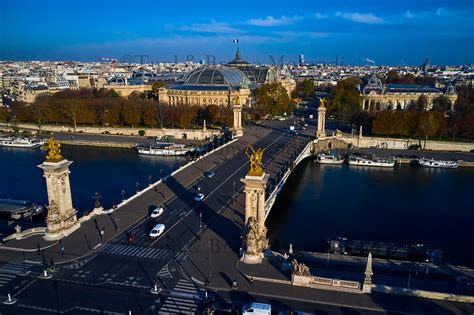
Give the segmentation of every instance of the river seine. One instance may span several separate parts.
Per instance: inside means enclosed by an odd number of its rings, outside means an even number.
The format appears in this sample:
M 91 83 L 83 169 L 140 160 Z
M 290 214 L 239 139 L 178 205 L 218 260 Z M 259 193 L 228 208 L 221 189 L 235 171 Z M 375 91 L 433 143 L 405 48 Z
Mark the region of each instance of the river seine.
M 326 248 L 327 239 L 341 236 L 349 239 L 400 243 L 405 244 L 424 243 L 443 250 L 445 260 L 457 264 L 473 266 L 474 262 L 474 172 L 474 168 L 442 169 L 428 169 L 407 165 L 397 166 L 393 169 L 323 165 L 316 164 L 310 158 L 301 163 L 286 183 L 275 204 L 266 222 L 269 230 L 270 244 L 275 248 L 287 249 L 292 242 L 294 249 L 302 249 L 310 251 L 320 251 Z
M 474 266 L 474 168 L 442 169 L 426 169 L 405 165 L 388 169 L 341 166 L 319 165 L 308 159 L 301 163 L 289 179 L 279 196 L 267 221 L 272 248 L 287 248 L 291 242 L 294 248 L 312 251 L 322 251 L 329 238 L 342 236 L 351 239 L 405 243 L 423 243 L 442 249 L 446 260 L 456 264 Z M 104 207 L 108 208 L 121 201 L 123 189 L 127 198 L 136 191 L 136 182 L 141 190 L 149 183 L 149 174 L 153 182 L 159 179 L 161 169 L 165 176 L 186 162 L 185 158 L 142 156 L 133 150 L 71 146 L 62 146 L 62 153 L 69 160 L 74 161 L 70 168 L 70 178 L 74 205 L 78 212 L 91 211 L 94 206 L 93 193 L 99 192 Z M 44 160 L 45 152 L 40 150 L 9 148 L 0 148 L 0 198 L 30 200 L 39 204 L 47 203 L 46 185 L 41 170 L 36 166 Z

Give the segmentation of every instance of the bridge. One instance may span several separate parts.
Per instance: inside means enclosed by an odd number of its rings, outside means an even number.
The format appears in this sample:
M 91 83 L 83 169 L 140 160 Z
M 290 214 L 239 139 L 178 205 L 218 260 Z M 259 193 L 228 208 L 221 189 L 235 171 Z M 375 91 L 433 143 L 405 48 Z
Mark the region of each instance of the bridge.
M 312 153 L 312 143 L 316 124 L 312 120 L 306 130 L 290 133 L 288 127 L 293 124 L 293 120 L 265 122 L 259 125 L 248 125 L 244 130 L 244 135 L 153 184 L 112 209 L 102 210 L 100 215 L 80 218 L 82 227 L 59 242 L 47 242 L 38 235 L 19 240 L 10 240 L 0 247 L 1 258 L 7 263 L 0 265 L 0 270 L 17 270 L 8 277 L 9 285 L 0 286 L 0 298 L 6 299 L 9 292 L 19 301 L 14 306 L 17 313 L 35 310 L 39 312 L 65 312 L 70 310 L 79 312 L 136 313 L 180 313 L 199 312 L 198 300 L 203 298 L 208 290 L 218 291 L 239 305 L 253 299 L 268 302 L 275 299 L 285 302 L 281 310 L 296 309 L 314 313 L 316 296 L 323 296 L 326 302 L 325 311 L 334 312 L 347 309 L 380 311 L 385 308 L 358 295 L 342 292 L 335 294 L 322 290 L 302 288 L 291 290 L 271 282 L 251 284 L 234 266 L 240 255 L 244 217 L 245 198 L 240 180 L 248 172 L 248 159 L 243 150 L 248 145 L 266 148 L 263 160 L 264 168 L 269 177 L 265 203 L 265 218 L 267 218 L 276 199 L 294 168 Z M 44 279 L 44 264 L 53 261 L 60 267 L 51 280 Z M 157 222 L 165 224 L 165 233 L 152 240 L 147 235 Z M 383 297 L 390 310 L 398 311 L 398 305 L 406 305 L 396 297 Z M 166 207 L 164 213 L 156 220 L 149 217 L 150 210 L 159 205 Z M 205 194 L 203 201 L 198 202 L 193 199 L 198 192 Z M 136 242 L 128 243 L 128 235 L 136 234 Z M 204 171 L 212 171 L 216 174 L 211 179 L 205 176 Z M 265 265 L 262 274 L 269 276 L 270 265 Z M 116 303 L 117 293 L 121 298 L 123 303 Z M 414 301 L 414 305 L 425 305 Z

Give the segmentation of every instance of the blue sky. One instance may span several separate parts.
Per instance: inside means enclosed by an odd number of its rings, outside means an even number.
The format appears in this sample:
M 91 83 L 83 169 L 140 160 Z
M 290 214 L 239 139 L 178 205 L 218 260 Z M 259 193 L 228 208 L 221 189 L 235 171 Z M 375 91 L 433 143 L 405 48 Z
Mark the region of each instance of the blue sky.
M 374 63 L 378 65 L 419 65 L 428 56 L 432 64 L 443 65 L 452 65 L 474 63 L 474 0 L 428 1 L 414 0 L 378 1 L 324 1 L 320 0 L 296 1 L 207 1 L 159 1 L 131 0 L 123 1 L 75 0 L 2 0 L 0 11 L 0 60 L 96 60 L 103 57 L 140 61 L 138 55 L 146 55 L 144 61 L 167 61 L 191 59 L 199 61 L 210 55 L 217 61 L 227 61 L 233 58 L 236 46 L 232 44 L 232 39 L 238 38 L 243 58 L 252 62 L 268 63 L 272 60 L 296 61 L 299 54 L 304 54 L 307 61 L 333 62 L 336 54 L 343 57 L 346 64 L 356 65 Z

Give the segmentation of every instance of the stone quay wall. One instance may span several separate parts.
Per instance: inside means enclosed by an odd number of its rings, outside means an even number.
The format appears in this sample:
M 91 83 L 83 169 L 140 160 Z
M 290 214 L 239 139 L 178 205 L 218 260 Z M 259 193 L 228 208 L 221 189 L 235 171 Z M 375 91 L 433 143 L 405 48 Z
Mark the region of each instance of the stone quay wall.
M 408 149 L 412 145 L 417 145 L 424 146 L 424 140 L 414 139 L 402 139 L 394 138 L 372 137 L 361 137 L 348 135 L 344 135 L 336 136 L 336 138 L 350 144 L 355 147 L 364 148 L 373 148 L 400 149 Z M 456 151 L 467 152 L 474 151 L 474 143 L 462 142 L 458 142 L 438 141 L 428 140 L 426 144 L 426 150 L 441 151 Z
M 93 134 L 107 134 L 116 135 L 139 136 L 139 130 L 145 130 L 145 136 L 150 136 L 154 137 L 159 136 L 172 136 L 176 139 L 182 139 L 203 140 L 211 138 L 220 134 L 219 130 L 178 129 L 142 128 L 112 127 L 105 127 L 77 126 L 75 132 L 72 126 L 60 125 L 45 125 L 41 127 L 41 131 L 56 132 L 74 132 Z M 39 131 L 38 125 L 22 123 L 21 124 L 11 125 L 0 124 L 0 128 L 11 130 L 17 128 L 20 130 Z

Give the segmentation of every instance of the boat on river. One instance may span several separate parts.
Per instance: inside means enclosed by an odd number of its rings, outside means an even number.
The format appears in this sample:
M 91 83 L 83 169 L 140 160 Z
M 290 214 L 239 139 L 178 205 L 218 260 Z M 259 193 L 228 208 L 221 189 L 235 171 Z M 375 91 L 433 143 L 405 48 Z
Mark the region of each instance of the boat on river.
M 459 166 L 459 162 L 455 161 L 437 160 L 433 159 L 429 159 L 421 158 L 423 159 L 418 159 L 418 163 L 423 167 L 430 168 L 456 168 Z
M 380 167 L 393 168 L 395 164 L 395 160 L 389 159 L 378 158 L 374 156 L 370 157 L 370 158 L 351 155 L 348 160 L 348 164 L 352 166 L 363 166 Z
M 183 144 L 167 143 L 158 143 L 154 144 L 145 144 L 137 145 L 136 147 L 139 154 L 151 155 L 164 156 L 182 156 L 187 154 L 191 152 L 194 148 L 187 147 Z
M 5 215 L 11 219 L 17 220 L 25 218 L 29 218 L 40 214 L 44 212 L 44 207 L 34 204 L 29 201 L 9 199 L 0 199 L 0 213 Z
M 39 139 L 33 138 L 11 137 L 1 137 L 0 140 L 0 146 L 10 147 L 29 148 L 36 148 L 41 146 L 44 145 L 44 141 Z
M 327 154 L 321 153 L 316 156 L 316 160 L 315 161 L 320 164 L 334 164 L 338 165 L 343 164 L 344 160 L 345 160 L 343 156 L 334 154 Z

